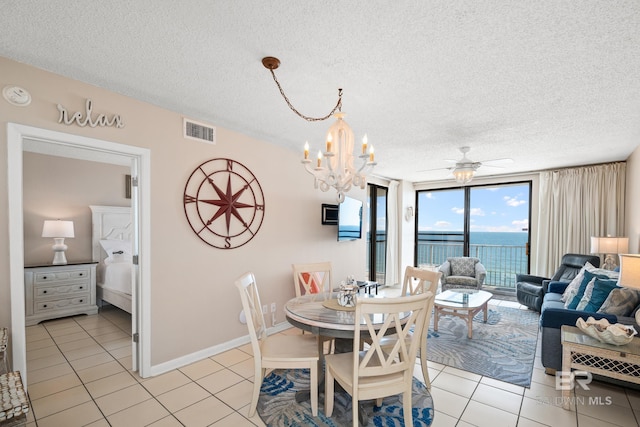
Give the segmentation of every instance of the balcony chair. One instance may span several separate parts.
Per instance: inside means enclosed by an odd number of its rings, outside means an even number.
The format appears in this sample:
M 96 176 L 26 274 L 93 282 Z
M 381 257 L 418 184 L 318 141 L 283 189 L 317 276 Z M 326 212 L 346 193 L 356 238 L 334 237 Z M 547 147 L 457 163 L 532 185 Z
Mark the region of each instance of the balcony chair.
M 438 269 L 442 273 L 441 286 L 442 291 L 454 289 L 470 289 L 481 290 L 486 276 L 486 270 L 479 258 L 471 257 L 449 257 Z
M 294 286 L 297 297 L 311 293 L 330 292 L 332 289 L 332 267 L 331 262 L 318 262 L 316 263 L 292 264 Z M 329 347 L 328 351 L 331 352 L 334 344 L 333 338 L 319 335 L 318 340 L 319 351 L 324 352 L 324 343 L 329 341 Z
M 255 278 L 252 273 L 245 273 L 235 281 L 235 285 L 239 291 L 249 331 L 254 359 L 254 382 L 253 393 L 249 411 L 250 418 L 255 414 L 262 382 L 267 369 L 287 368 L 304 369 L 310 369 L 310 385 L 312 414 L 317 417 L 318 403 L 318 386 L 319 356 L 316 338 L 311 335 L 289 335 L 277 334 L 268 336 L 266 324 L 262 312 L 260 300 Z
M 551 278 L 525 274 L 516 274 L 516 294 L 518 302 L 532 310 L 540 312 L 543 301 L 549 282 L 554 281 L 570 282 L 580 271 L 587 262 L 598 268 L 600 264 L 600 257 L 596 255 L 570 254 L 566 254 L 562 256 L 561 264 L 558 269 Z
M 365 350 L 325 355 L 325 414 L 330 417 L 333 411 L 335 381 L 352 397 L 352 423 L 354 427 L 359 425 L 358 409 L 360 400 L 376 399 L 376 406 L 382 405 L 382 398 L 402 393 L 404 420 L 404 425 L 412 427 L 412 392 L 413 370 L 420 342 L 409 338 L 410 330 L 416 336 L 423 337 L 429 301 L 433 304 L 434 294 L 428 291 L 417 295 L 392 298 L 365 298 L 357 300 L 355 312 L 355 325 L 363 323 L 371 339 L 371 343 Z M 381 339 L 388 333 L 394 333 L 399 337 L 392 348 L 381 349 Z M 363 343 L 360 333 L 355 333 L 353 348 L 358 350 Z M 386 315 L 384 324 L 375 324 L 373 318 L 380 314 Z M 401 315 L 408 311 L 412 311 L 408 319 L 401 319 Z

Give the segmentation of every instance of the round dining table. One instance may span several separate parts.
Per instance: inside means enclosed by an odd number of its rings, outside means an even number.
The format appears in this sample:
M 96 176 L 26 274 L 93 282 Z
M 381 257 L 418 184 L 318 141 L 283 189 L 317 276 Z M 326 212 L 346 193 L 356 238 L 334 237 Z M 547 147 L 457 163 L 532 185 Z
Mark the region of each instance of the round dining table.
M 291 299 L 285 305 L 285 313 L 287 321 L 297 328 L 310 332 L 318 336 L 326 336 L 335 338 L 334 353 L 353 352 L 353 341 L 356 328 L 355 315 L 355 307 L 340 307 L 337 303 L 338 292 L 326 292 L 305 295 Z M 296 395 L 296 400 L 300 402 L 309 399 L 309 391 L 301 390 Z M 358 402 L 361 406 L 359 413 L 359 420 L 362 426 L 367 424 L 367 414 L 362 408 L 362 403 Z M 357 294 L 357 298 L 384 298 L 384 297 L 367 293 Z M 384 315 L 374 315 L 373 323 L 382 325 L 384 321 Z M 323 393 L 324 374 L 321 370 L 319 377 L 319 388 Z M 369 335 L 366 326 L 363 322 L 359 322 L 360 333 Z M 323 364 L 323 356 L 322 351 L 320 355 L 321 364 Z M 407 312 L 405 317 L 409 316 L 411 312 Z M 391 327 L 388 333 L 392 333 Z

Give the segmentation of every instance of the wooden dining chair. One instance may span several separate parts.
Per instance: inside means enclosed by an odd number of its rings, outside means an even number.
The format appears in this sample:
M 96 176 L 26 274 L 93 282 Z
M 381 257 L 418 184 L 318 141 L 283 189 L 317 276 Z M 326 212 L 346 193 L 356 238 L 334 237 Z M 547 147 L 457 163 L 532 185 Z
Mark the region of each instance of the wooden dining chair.
M 357 331 L 359 325 L 363 324 L 371 339 L 370 344 L 362 351 L 325 355 L 325 415 L 331 416 L 334 404 L 334 388 L 336 382 L 352 396 L 352 406 L 353 426 L 357 427 L 359 422 L 358 413 L 358 401 L 376 399 L 377 406 L 381 406 L 382 398 L 402 393 L 404 425 L 412 427 L 412 386 L 414 366 L 420 344 L 418 340 L 408 339 L 411 331 L 417 336 L 422 336 L 429 301 L 435 297 L 430 291 L 415 295 L 392 298 L 370 298 L 357 300 L 355 312 L 355 326 Z M 394 333 L 398 338 L 390 348 L 381 349 L 381 340 L 387 333 Z M 354 349 L 360 348 L 362 334 L 354 333 Z M 405 313 L 410 313 L 407 318 L 402 319 Z
M 235 285 L 239 291 L 249 331 L 254 359 L 254 382 L 253 393 L 249 413 L 250 418 L 255 413 L 262 383 L 267 369 L 289 368 L 310 370 L 310 386 L 312 414 L 317 417 L 318 403 L 318 388 L 319 356 L 316 337 L 309 335 L 291 335 L 275 334 L 268 337 L 266 323 L 263 315 L 258 291 L 254 274 L 249 272 L 242 275 L 235 281 Z
M 438 271 L 427 270 L 418 268 L 411 266 L 406 266 L 404 280 L 401 295 L 415 295 L 420 293 L 431 292 L 435 297 L 442 273 Z M 427 335 L 434 304 L 434 298 L 428 299 L 427 314 L 425 318 L 425 325 L 423 329 L 423 334 L 420 338 L 420 342 L 421 346 L 419 351 L 422 371 L 426 387 L 430 390 L 431 386 L 428 370 L 427 361 Z
M 332 289 L 332 267 L 331 262 L 319 262 L 313 263 L 292 264 L 293 277 L 296 296 L 298 297 L 312 293 L 330 292 Z M 333 338 L 319 335 L 318 340 L 319 351 L 324 352 L 324 346 L 325 342 L 329 342 L 328 352 L 331 352 L 334 346 L 334 342 Z
M 294 285 L 297 297 L 311 293 L 327 292 L 331 291 L 332 277 L 332 267 L 330 262 L 319 262 L 315 263 L 292 264 L 293 275 L 294 279 Z

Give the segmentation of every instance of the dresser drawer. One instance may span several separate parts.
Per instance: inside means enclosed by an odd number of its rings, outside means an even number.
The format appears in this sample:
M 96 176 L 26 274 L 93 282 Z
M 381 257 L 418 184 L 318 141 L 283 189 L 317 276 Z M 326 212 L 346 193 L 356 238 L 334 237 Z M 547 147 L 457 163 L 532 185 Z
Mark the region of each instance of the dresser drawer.
M 73 280 L 84 279 L 90 277 L 90 272 L 89 267 L 85 269 L 78 269 L 65 271 L 45 272 L 39 272 L 35 274 L 35 284 L 43 283 L 47 283 L 57 281 Z
M 83 297 L 67 298 L 64 299 L 47 301 L 37 302 L 35 305 L 35 313 L 39 313 L 77 306 L 88 305 L 88 296 Z
M 35 299 L 39 300 L 46 297 L 51 297 L 62 296 L 71 294 L 88 293 L 89 289 L 89 282 L 85 283 L 80 283 L 56 286 L 39 286 L 34 288 Z

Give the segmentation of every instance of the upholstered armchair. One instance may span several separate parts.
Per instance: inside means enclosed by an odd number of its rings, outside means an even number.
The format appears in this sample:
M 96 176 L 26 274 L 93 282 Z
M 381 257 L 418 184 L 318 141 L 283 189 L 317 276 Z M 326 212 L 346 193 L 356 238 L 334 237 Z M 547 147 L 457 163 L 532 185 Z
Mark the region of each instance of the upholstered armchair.
M 474 257 L 448 257 L 446 262 L 439 266 L 439 270 L 442 274 L 441 283 L 441 288 L 443 292 L 450 289 L 473 289 L 480 290 L 483 286 L 486 275 L 486 269 L 479 259 Z
M 600 257 L 596 255 L 570 254 L 566 254 L 562 257 L 560 266 L 551 278 L 524 274 L 516 274 L 516 294 L 518 302 L 532 310 L 540 312 L 543 301 L 549 282 L 553 281 L 570 282 L 580 271 L 584 265 L 588 262 L 595 267 L 599 267 L 600 263 Z

